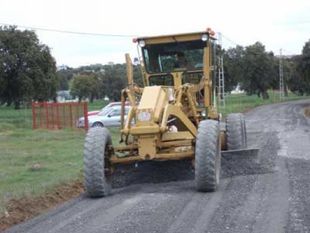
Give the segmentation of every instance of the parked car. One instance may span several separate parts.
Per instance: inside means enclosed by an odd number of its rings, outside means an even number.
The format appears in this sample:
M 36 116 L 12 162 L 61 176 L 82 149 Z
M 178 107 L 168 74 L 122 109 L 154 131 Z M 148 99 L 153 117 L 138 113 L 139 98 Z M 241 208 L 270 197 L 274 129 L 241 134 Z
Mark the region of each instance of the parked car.
M 91 116 L 96 115 L 100 112 L 104 110 L 108 111 L 111 107 L 117 106 L 121 106 L 121 102 L 112 102 L 110 103 L 101 109 L 102 110 L 90 111 L 88 112 L 88 116 Z M 129 106 L 129 102 L 125 102 L 125 105 L 128 106 Z
M 121 107 L 120 105 L 116 105 L 108 108 L 104 108 L 96 115 L 92 115 L 88 116 L 88 126 L 91 127 L 103 127 L 116 126 L 120 126 L 121 122 Z M 80 128 L 85 127 L 85 121 L 84 117 L 80 117 L 76 126 Z M 125 106 L 125 117 L 126 117 L 130 108 L 129 106 Z
M 93 115 L 97 115 L 100 111 L 98 110 L 94 110 L 96 111 L 90 111 L 87 113 L 88 117 Z

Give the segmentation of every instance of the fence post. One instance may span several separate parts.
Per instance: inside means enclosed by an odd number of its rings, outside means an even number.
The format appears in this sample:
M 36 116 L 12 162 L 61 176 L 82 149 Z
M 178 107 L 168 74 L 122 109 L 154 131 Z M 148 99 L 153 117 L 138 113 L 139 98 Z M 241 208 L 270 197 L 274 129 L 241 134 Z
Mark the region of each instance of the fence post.
M 49 128 L 48 121 L 49 120 L 48 117 L 48 103 L 46 102 L 44 102 L 43 105 L 45 109 L 45 120 L 46 120 L 45 124 L 47 129 Z
M 36 117 L 35 104 L 36 103 L 32 102 L 32 128 L 35 129 L 36 129 Z
M 42 108 L 44 111 L 44 106 L 41 104 L 44 104 L 39 102 L 38 105 L 40 114 L 39 112 L 39 119 L 40 123 L 38 124 L 40 124 L 40 128 L 43 128 L 42 115 L 43 117 Z
M 56 105 L 56 123 L 57 121 L 56 125 L 57 123 L 57 128 L 60 129 L 61 128 L 60 123 L 59 108 L 59 103 L 55 103 Z
M 70 126 L 72 129 L 73 125 L 73 120 L 72 117 L 73 119 L 72 110 L 72 106 L 73 105 L 69 104 L 69 110 L 70 122 Z
M 51 109 L 51 114 L 50 112 L 51 118 L 52 127 L 50 128 L 55 129 L 55 114 L 53 113 L 55 113 L 54 109 L 55 111 L 55 107 L 54 103 L 49 103 L 49 105 Z
M 83 102 L 84 114 L 84 118 L 85 130 L 87 131 L 89 127 L 88 122 L 88 107 L 87 102 Z

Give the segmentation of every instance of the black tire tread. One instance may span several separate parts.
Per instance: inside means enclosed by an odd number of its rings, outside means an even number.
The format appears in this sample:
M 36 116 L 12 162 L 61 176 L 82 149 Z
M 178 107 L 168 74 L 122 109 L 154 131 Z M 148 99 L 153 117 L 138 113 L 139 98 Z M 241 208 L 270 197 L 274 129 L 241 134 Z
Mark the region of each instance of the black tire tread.
M 196 190 L 204 192 L 210 192 L 215 191 L 218 185 L 219 180 L 220 166 L 220 162 L 219 133 L 220 135 L 219 127 L 219 123 L 214 120 L 204 120 L 199 123 L 196 145 L 195 152 L 195 176 Z
M 239 113 L 231 113 L 233 114 L 229 114 L 226 118 L 226 129 L 227 149 L 230 150 L 234 150 L 243 149 L 247 147 L 247 146 L 246 126 L 243 114 Z
M 111 184 L 110 179 L 106 177 L 104 170 L 104 165 L 105 161 L 104 156 L 105 156 L 106 148 L 111 142 L 111 137 L 109 131 L 105 128 L 95 127 L 97 128 L 91 128 L 88 132 L 85 140 L 84 149 L 84 179 L 86 192 L 89 197 L 101 197 L 109 195 L 111 191 Z
M 103 123 L 99 122 L 94 122 L 91 127 L 93 128 L 98 127 L 104 127 Z

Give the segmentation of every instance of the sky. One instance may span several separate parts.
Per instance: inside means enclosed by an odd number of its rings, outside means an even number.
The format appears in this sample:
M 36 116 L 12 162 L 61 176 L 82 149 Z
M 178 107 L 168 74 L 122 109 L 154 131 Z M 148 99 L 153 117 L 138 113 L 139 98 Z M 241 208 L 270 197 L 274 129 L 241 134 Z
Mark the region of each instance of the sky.
M 122 35 L 124 36 L 81 35 L 39 30 L 35 30 L 41 42 L 49 46 L 58 66 L 65 65 L 72 67 L 99 63 L 104 64 L 109 62 L 120 63 L 125 63 L 124 53 L 130 53 L 132 58 L 137 57 L 137 47 L 131 40 L 138 36 L 148 36 L 199 31 L 204 31 L 209 26 L 216 32 L 222 33 L 222 43 L 224 48 L 234 47 L 238 44 L 244 46 L 260 41 L 266 46 L 266 50 L 278 54 L 281 47 L 284 55 L 300 54 L 304 45 L 310 38 L 310 0 L 283 1 L 273 0 L 235 0 L 231 1 L 219 0 L 214 1 L 204 0 L 137 0 L 133 1 L 123 0 L 33 0 L 0 0 L 0 24 L 9 24 L 37 28 L 53 29 L 78 32 L 102 34 Z

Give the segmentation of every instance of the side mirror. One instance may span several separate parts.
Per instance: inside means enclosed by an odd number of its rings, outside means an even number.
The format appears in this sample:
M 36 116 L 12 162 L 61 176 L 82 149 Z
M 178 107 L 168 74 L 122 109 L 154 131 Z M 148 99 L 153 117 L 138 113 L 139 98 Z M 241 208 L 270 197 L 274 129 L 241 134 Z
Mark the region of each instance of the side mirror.
M 106 115 L 110 118 L 112 115 L 110 114 Z

